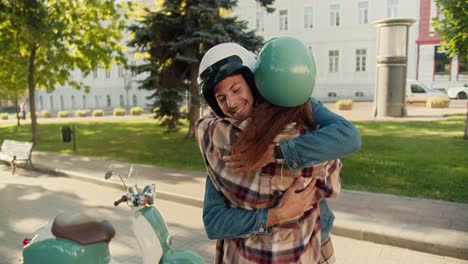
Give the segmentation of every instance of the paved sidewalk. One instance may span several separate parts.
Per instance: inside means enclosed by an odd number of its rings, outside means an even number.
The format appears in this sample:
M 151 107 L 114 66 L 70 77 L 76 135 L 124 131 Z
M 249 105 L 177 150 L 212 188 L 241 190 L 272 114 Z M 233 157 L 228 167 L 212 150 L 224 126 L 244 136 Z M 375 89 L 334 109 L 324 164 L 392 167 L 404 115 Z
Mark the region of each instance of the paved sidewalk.
M 364 240 L 435 254 L 468 260 L 468 204 L 454 203 L 432 200 L 403 197 L 344 190 L 338 198 L 329 200 L 336 217 L 335 225 L 332 231 L 335 235 Z M 195 172 L 137 164 L 134 173 L 140 186 L 147 183 L 156 183 L 159 198 L 197 207 L 202 207 L 205 181 L 205 173 Z M 32 159 L 35 169 L 46 172 L 52 172 L 87 181 L 118 188 L 123 188 L 119 178 L 115 177 L 104 181 L 104 174 L 107 168 L 112 164 L 117 172 L 125 175 L 130 164 L 80 156 L 66 155 L 49 152 L 34 151 Z M 127 180 L 127 185 L 133 181 Z

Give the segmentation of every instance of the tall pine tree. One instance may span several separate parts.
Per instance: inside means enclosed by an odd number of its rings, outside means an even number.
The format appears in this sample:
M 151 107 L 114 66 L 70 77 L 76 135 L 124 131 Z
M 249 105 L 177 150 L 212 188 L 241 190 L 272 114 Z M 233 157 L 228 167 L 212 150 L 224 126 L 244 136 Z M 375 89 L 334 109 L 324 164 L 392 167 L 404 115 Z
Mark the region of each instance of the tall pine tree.
M 149 12 L 145 19 L 138 24 L 128 27 L 135 37 L 127 44 L 148 55 L 145 63 L 134 68 L 137 74 L 144 73 L 149 76 L 139 84 L 141 88 L 153 91 L 154 105 L 157 109 L 156 117 L 164 120 L 169 132 L 175 130 L 182 115 L 179 109 L 186 94 L 189 95 L 189 110 L 188 117 L 190 124 L 187 137 L 194 137 L 194 124 L 200 116 L 200 92 L 197 84 L 198 70 L 201 59 L 207 50 L 217 44 L 230 41 L 238 43 L 250 50 L 256 51 L 263 45 L 263 38 L 256 35 L 254 31 L 248 29 L 247 21 L 241 21 L 238 17 L 221 15 L 222 10 L 230 10 L 238 4 L 236 0 L 172 0 L 163 2 L 156 12 Z M 274 10 L 270 6 L 274 0 L 256 0 L 263 6 L 270 12 Z

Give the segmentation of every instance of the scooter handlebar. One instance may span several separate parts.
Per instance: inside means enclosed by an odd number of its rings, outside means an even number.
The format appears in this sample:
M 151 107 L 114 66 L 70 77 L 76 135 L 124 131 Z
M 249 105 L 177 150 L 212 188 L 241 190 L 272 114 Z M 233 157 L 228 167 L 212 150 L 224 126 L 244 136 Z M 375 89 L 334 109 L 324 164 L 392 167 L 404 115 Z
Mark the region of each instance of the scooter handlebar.
M 128 201 L 128 199 L 126 195 L 123 195 L 120 199 L 114 202 L 114 206 L 118 206 L 120 203 Z

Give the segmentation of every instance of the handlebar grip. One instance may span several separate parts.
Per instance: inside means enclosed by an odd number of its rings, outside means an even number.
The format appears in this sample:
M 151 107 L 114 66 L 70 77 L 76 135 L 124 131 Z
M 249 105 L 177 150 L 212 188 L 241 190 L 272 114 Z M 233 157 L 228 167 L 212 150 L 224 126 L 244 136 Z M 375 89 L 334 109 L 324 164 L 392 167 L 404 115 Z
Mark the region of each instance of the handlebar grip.
M 125 202 L 128 200 L 127 196 L 123 195 L 120 199 L 114 202 L 114 206 L 118 206 L 120 203 Z

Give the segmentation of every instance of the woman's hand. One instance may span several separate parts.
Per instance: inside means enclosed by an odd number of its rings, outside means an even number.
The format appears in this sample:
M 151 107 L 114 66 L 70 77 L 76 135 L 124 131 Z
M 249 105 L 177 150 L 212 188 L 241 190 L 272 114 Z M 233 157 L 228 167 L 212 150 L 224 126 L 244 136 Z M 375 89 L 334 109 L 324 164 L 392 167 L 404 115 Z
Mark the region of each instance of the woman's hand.
M 274 150 L 275 144 L 270 144 L 258 162 L 254 165 L 250 171 L 247 166 L 247 160 L 243 158 L 243 154 L 226 156 L 222 157 L 225 162 L 226 167 L 231 168 L 232 172 L 240 176 L 244 176 L 251 172 L 255 172 L 260 171 L 260 169 L 267 165 L 267 164 L 276 162 L 274 155 Z M 231 151 L 231 146 L 225 146 L 226 150 Z
M 297 216 L 313 208 L 318 201 L 318 195 L 316 195 L 317 188 L 316 187 L 316 180 L 313 180 L 303 191 L 297 192 L 303 188 L 304 179 L 305 178 L 301 177 L 296 179 L 292 185 L 286 191 L 281 198 L 277 206 L 273 208 L 269 209 L 267 221 L 267 226 L 272 226 L 284 222 Z

